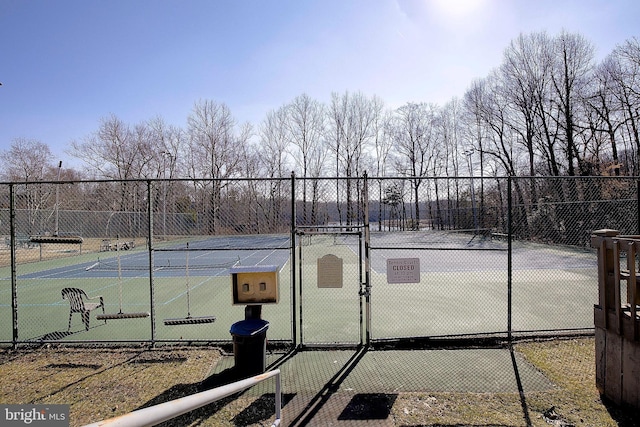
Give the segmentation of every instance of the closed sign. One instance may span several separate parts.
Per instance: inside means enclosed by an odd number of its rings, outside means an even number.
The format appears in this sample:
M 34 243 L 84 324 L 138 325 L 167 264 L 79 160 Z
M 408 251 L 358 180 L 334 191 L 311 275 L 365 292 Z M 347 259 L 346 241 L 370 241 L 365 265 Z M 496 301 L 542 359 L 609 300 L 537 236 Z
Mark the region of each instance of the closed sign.
M 387 283 L 420 283 L 420 262 L 419 258 L 394 258 L 392 259 L 387 259 Z

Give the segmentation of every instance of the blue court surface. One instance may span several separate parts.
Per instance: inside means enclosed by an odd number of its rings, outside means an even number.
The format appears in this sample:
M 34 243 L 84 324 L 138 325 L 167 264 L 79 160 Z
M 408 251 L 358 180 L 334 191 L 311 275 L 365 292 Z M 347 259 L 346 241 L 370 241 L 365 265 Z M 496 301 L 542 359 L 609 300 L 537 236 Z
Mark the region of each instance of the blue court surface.
M 243 236 L 239 237 L 209 238 L 158 245 L 153 250 L 153 275 L 158 278 L 173 277 L 184 277 L 187 272 L 195 276 L 214 276 L 226 275 L 229 268 L 233 266 L 275 265 L 281 267 L 289 260 L 289 236 Z M 146 247 L 128 251 L 101 252 L 91 257 L 89 261 L 21 274 L 19 279 L 45 279 L 84 278 L 149 277 L 150 254 Z

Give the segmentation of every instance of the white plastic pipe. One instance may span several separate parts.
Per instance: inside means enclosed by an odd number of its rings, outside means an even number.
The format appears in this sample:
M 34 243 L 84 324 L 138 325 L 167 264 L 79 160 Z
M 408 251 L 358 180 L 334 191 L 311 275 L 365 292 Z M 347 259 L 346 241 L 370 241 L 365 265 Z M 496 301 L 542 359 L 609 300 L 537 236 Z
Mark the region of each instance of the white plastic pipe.
M 281 391 L 280 370 L 276 369 L 259 375 L 209 390 L 132 412 L 116 417 L 89 424 L 84 427 L 116 426 L 121 427 L 139 427 L 152 426 L 171 419 L 201 407 L 248 388 L 274 376 L 276 377 L 275 403 L 275 412 L 276 418 L 272 426 L 275 427 L 280 425 L 281 413 Z

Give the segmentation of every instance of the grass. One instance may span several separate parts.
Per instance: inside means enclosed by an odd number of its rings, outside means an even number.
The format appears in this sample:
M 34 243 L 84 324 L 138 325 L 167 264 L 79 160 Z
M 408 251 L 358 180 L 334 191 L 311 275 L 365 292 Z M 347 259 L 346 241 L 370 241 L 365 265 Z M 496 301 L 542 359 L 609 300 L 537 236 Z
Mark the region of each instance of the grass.
M 514 348 L 546 376 L 555 386 L 552 391 L 528 393 L 525 389 L 523 395 L 511 393 L 421 393 L 400 395 L 394 409 L 397 426 L 476 426 L 480 425 L 515 426 L 583 426 L 598 427 L 633 426 L 640 425 L 640 421 L 631 412 L 603 402 L 595 386 L 595 360 L 594 339 L 583 339 L 520 343 Z
M 197 392 L 198 383 L 205 378 L 222 356 L 218 348 L 205 347 L 137 348 L 86 348 L 43 347 L 36 349 L 0 350 L 0 402 L 14 404 L 70 404 L 71 426 L 78 426 Z M 631 415 L 618 408 L 607 406 L 601 399 L 595 387 L 594 339 L 584 339 L 521 343 L 516 348 L 556 386 L 548 392 L 500 393 L 401 393 L 390 403 L 389 416 L 385 425 L 404 426 L 528 426 L 634 426 Z M 181 417 L 167 425 L 183 426 L 188 425 L 210 426 L 269 425 L 273 418 L 273 399 L 252 396 L 248 394 L 233 398 L 228 398 Z

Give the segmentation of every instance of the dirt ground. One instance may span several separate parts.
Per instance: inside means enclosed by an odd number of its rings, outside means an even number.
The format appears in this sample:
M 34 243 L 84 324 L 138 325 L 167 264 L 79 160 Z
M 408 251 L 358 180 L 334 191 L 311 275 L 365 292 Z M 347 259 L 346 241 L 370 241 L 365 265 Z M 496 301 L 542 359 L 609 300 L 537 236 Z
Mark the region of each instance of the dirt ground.
M 215 347 L 127 348 L 71 348 L 44 346 L 36 349 L 0 349 L 0 402 L 7 404 L 70 404 L 71 426 L 79 426 L 184 396 L 199 391 L 199 386 L 222 356 L 221 350 Z M 400 393 L 390 409 L 388 418 L 380 425 L 403 426 L 469 426 L 488 425 L 511 426 L 635 426 L 632 415 L 602 401 L 595 387 L 593 338 L 558 341 L 521 343 L 516 348 L 555 384 L 555 388 L 550 392 L 522 395 L 512 393 Z M 273 400 L 253 397 L 244 394 L 212 404 L 163 425 L 170 426 L 269 426 L 273 420 Z

